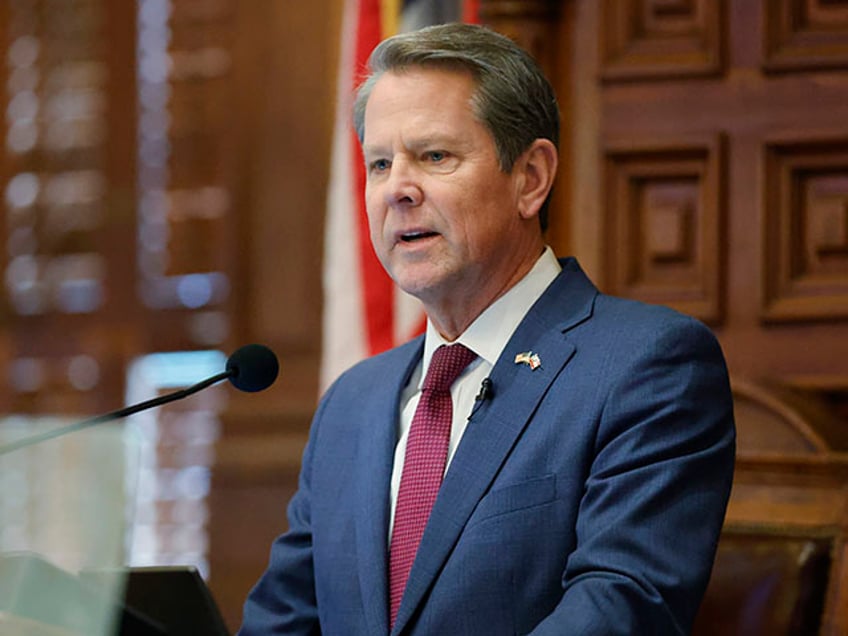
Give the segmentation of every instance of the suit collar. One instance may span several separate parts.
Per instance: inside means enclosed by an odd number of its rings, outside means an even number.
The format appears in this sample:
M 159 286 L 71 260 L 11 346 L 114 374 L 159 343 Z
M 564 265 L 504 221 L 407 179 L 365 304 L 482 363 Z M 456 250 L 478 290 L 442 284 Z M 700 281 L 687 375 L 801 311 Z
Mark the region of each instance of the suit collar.
M 590 318 L 593 310 L 595 300 L 598 294 L 598 290 L 585 274 L 576 259 L 572 257 L 559 259 L 562 271 L 534 306 L 530 314 L 558 317 L 560 329 L 565 332 Z

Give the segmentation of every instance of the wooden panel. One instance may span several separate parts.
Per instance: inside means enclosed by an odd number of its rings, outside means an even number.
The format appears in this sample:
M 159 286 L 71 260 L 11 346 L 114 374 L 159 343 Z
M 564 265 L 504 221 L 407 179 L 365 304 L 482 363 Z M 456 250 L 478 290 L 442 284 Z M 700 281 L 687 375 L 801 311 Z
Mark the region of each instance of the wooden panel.
M 127 121 L 127 103 L 134 103 L 132 72 L 134 19 L 133 7 L 117 6 L 100 0 L 33 2 L 4 3 L 2 14 L 2 42 L 6 62 L 3 66 L 4 142 L 0 158 L 4 214 L 0 229 L 4 271 L 2 301 L 2 359 L 7 368 L 0 394 L 3 411 L 22 413 L 90 413 L 115 407 L 120 403 L 128 342 L 124 328 L 134 308 L 131 278 L 134 256 L 129 228 L 133 154 L 126 141 L 134 139 L 134 121 Z
M 722 220 L 723 185 L 721 178 L 723 167 L 721 140 L 717 138 L 708 140 L 610 146 L 606 150 L 605 182 L 608 242 L 605 248 L 608 276 L 605 287 L 611 293 L 668 305 L 714 324 L 722 320 L 723 225 Z
M 216 485 L 210 497 L 210 506 L 213 511 L 220 510 L 222 516 L 226 515 L 226 520 L 214 519 L 210 529 L 210 540 L 213 548 L 211 573 L 209 581 L 210 588 L 225 621 L 233 634 L 241 624 L 243 604 L 249 591 L 267 566 L 270 548 L 274 538 L 286 529 L 285 507 L 295 492 L 297 482 L 296 475 L 278 473 L 261 482 L 249 485 L 233 484 L 223 481 Z
M 736 473 L 724 533 L 743 540 L 742 557 L 730 559 L 730 581 L 746 581 L 701 633 L 847 633 L 848 573 L 845 530 L 848 525 L 848 396 L 846 379 L 848 339 L 845 309 L 848 188 L 845 72 L 845 40 L 848 3 L 837 0 L 733 0 L 711 3 L 720 14 L 718 54 L 725 66 L 691 66 L 692 57 L 672 53 L 687 37 L 672 30 L 674 14 L 692 20 L 700 5 L 695 2 L 600 2 L 578 0 L 575 13 L 578 38 L 570 67 L 576 88 L 574 128 L 580 140 L 574 156 L 573 226 L 580 232 L 574 245 L 581 259 L 611 293 L 664 303 L 663 293 L 706 272 L 717 277 L 719 320 L 713 324 L 726 354 L 733 378 L 738 437 Z M 718 267 L 684 271 L 698 247 L 700 169 L 719 146 L 718 238 L 707 246 Z M 802 570 L 807 553 L 830 556 L 826 595 L 814 598 L 805 632 L 787 626 L 787 619 L 804 601 L 792 564 Z M 745 603 L 764 599 L 769 607 L 746 605 L 745 610 L 775 609 L 784 621 L 765 628 L 724 624 L 747 595 Z M 779 557 L 784 578 L 752 579 L 759 565 L 774 564 Z M 667 303 L 703 317 L 705 307 Z M 701 50 L 709 50 L 714 38 L 701 39 Z M 603 41 L 595 59 L 592 37 Z M 742 561 L 747 565 L 739 574 L 732 571 Z
M 158 11 L 152 4 L 139 12 L 138 83 L 139 124 L 138 149 L 138 270 L 140 298 L 149 311 L 176 310 L 175 316 L 163 329 L 151 329 L 148 336 L 152 348 L 164 349 L 220 346 L 228 336 L 228 322 L 222 313 L 231 295 L 234 214 L 230 152 L 232 144 L 230 123 L 235 96 L 231 92 L 234 2 L 228 0 L 209 3 L 177 2 Z M 191 315 L 199 309 L 218 319 L 198 320 Z
M 718 0 L 603 0 L 601 21 L 602 77 L 606 80 L 624 80 L 671 77 L 714 75 L 722 70 L 724 44 L 724 1 Z
M 713 575 L 693 633 L 734 633 L 845 634 L 845 548 L 848 514 L 848 456 L 843 452 L 848 444 L 848 433 L 814 397 L 782 387 L 767 387 L 756 383 L 738 382 L 733 385 L 739 445 L 734 483 Z
M 481 22 L 514 40 L 532 55 L 550 78 L 557 45 L 557 38 L 552 37 L 556 31 L 556 25 L 560 11 L 560 3 L 555 0 L 480 0 L 479 15 Z
M 775 533 L 729 533 L 722 538 L 710 583 L 693 630 L 693 636 L 710 636 L 714 634 L 777 634 L 803 636 L 819 633 L 830 572 L 833 542 L 830 537 L 779 534 Z
M 806 455 L 827 450 L 827 444 L 818 432 L 809 427 L 803 414 L 773 392 L 765 390 L 753 384 L 736 381 L 733 387 L 735 418 L 746 425 L 737 427 L 737 455 L 742 457 L 766 453 L 783 456 L 800 454 Z
M 765 149 L 765 188 L 764 223 L 765 245 L 763 270 L 765 276 L 762 315 L 765 320 L 794 320 L 848 318 L 848 146 L 845 139 L 834 137 L 827 139 L 768 143 Z
M 848 67 L 848 3 L 843 0 L 769 0 L 763 3 L 764 21 L 764 59 L 763 66 L 766 71 L 793 71 Z
M 104 147 L 108 141 L 109 79 L 108 57 L 101 42 L 107 24 L 104 3 L 90 0 L 62 19 L 39 2 L 10 8 L 6 44 L 7 78 L 4 168 L 5 196 L 5 301 L 14 321 L 22 317 L 67 314 L 96 314 L 106 302 L 107 264 L 99 250 L 103 228 L 108 222 L 105 205 L 108 188 Z M 71 9 L 68 2 L 57 2 L 56 9 Z

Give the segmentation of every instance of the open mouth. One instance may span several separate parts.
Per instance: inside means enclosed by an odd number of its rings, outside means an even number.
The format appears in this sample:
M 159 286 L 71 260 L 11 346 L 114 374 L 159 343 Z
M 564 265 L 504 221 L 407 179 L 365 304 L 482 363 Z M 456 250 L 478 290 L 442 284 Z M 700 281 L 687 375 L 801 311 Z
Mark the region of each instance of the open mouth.
M 437 236 L 437 232 L 412 232 L 400 235 L 401 240 L 406 243 L 412 243 L 423 239 L 432 237 Z

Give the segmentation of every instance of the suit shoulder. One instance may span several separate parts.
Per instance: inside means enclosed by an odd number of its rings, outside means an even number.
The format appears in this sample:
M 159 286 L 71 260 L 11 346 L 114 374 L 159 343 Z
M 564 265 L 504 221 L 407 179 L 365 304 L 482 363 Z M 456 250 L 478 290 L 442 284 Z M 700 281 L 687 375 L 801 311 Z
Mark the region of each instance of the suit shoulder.
M 594 318 L 603 321 L 626 325 L 629 331 L 651 331 L 671 329 L 691 329 L 697 331 L 712 332 L 704 323 L 693 317 L 666 306 L 648 303 L 599 293 L 595 305 Z
M 327 393 L 340 389 L 344 391 L 355 391 L 372 390 L 375 382 L 381 378 L 396 377 L 400 373 L 405 373 L 414 360 L 418 358 L 420 350 L 423 345 L 423 336 L 420 336 L 404 344 L 358 362 L 341 374 L 331 386 Z
M 619 335 L 631 341 L 635 339 L 652 339 L 671 332 L 701 334 L 712 337 L 712 333 L 708 327 L 696 319 L 665 306 L 605 294 L 599 290 L 583 271 L 575 258 L 561 259 L 562 273 L 548 290 L 534 313 L 543 320 L 559 320 L 567 330 L 574 329 L 584 334 L 603 334 L 603 338 L 614 338 Z
M 723 358 L 719 342 L 712 330 L 702 322 L 695 318 L 665 306 L 646 303 L 603 294 L 599 294 L 594 307 L 593 318 L 588 324 L 591 332 L 603 339 L 606 346 L 633 353 L 640 350 L 653 351 L 670 347 L 682 351 L 702 351 Z

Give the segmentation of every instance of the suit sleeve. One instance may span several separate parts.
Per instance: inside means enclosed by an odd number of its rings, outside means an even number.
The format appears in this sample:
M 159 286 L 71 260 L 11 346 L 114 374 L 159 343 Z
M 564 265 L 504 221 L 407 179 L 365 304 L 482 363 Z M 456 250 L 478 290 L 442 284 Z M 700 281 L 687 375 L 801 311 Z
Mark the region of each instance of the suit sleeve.
M 310 492 L 313 450 L 319 433 L 319 423 L 332 387 L 326 395 L 314 417 L 310 432 L 310 438 L 305 449 L 298 484 L 298 489 L 287 507 L 288 530 L 276 539 L 272 545 L 268 567 L 247 597 L 244 607 L 242 625 L 237 636 L 266 636 L 280 634 L 295 636 L 317 635 L 321 633 L 319 623 L 315 589 L 313 565 Z
M 709 579 L 731 486 L 735 451 L 735 432 L 727 371 L 719 346 L 707 328 L 690 318 L 668 320 L 657 335 L 634 333 L 616 344 L 617 351 L 608 354 L 606 375 L 610 379 L 596 438 L 596 448 L 578 513 L 576 550 L 568 557 L 562 580 L 563 596 L 555 610 L 534 628 L 533 635 L 688 634 Z

